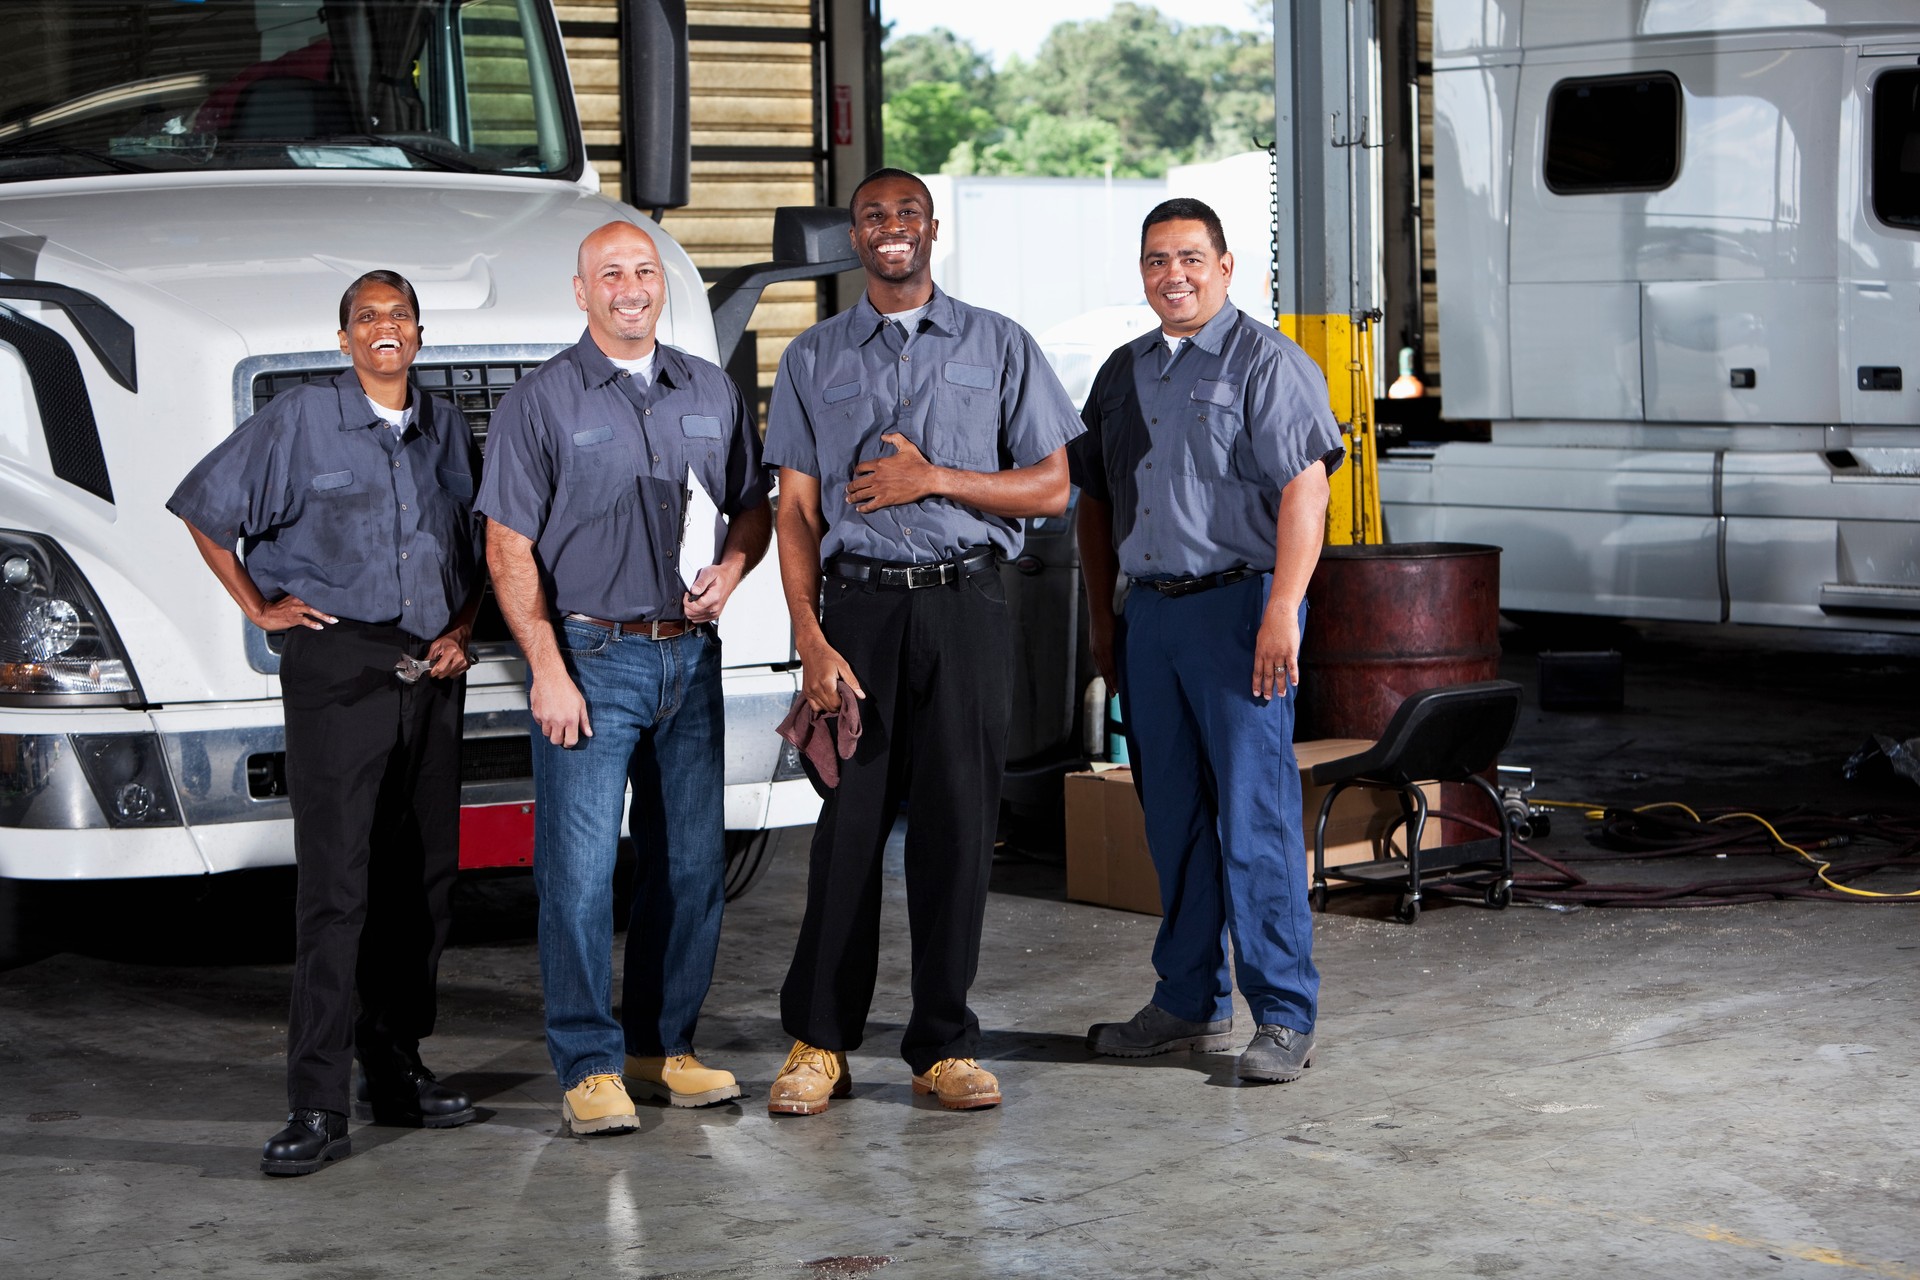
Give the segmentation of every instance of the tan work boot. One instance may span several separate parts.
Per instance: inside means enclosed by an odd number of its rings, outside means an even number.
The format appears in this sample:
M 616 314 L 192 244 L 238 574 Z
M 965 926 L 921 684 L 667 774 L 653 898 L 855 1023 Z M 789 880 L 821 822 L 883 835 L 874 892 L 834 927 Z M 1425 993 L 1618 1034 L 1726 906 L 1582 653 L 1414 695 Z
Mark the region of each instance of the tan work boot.
M 912 1077 L 913 1092 L 917 1095 L 933 1094 L 944 1108 L 956 1110 L 976 1109 L 996 1106 L 1002 1101 L 997 1078 L 970 1058 L 948 1058 L 935 1063 L 924 1075 L 918 1073 Z
M 640 1057 L 628 1055 L 625 1060 L 625 1074 L 636 1097 L 663 1099 L 676 1107 L 694 1108 L 713 1105 L 741 1096 L 741 1089 L 731 1072 L 705 1067 L 690 1053 L 666 1057 Z
M 576 1136 L 608 1135 L 632 1131 L 637 1128 L 637 1115 L 620 1076 L 604 1073 L 590 1076 L 565 1093 L 563 1100 L 563 1118 L 568 1129 Z
M 771 1114 L 814 1115 L 825 1111 L 831 1099 L 850 1097 L 852 1083 L 845 1053 L 838 1051 L 829 1051 L 796 1041 L 768 1094 L 768 1109 Z

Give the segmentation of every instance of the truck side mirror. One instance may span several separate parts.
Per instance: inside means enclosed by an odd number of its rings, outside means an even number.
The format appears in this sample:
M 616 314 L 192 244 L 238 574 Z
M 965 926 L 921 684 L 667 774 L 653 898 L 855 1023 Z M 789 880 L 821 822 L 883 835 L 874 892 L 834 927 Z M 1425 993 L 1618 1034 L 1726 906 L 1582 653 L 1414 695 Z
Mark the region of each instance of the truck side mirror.
M 690 202 L 691 153 L 687 22 L 685 0 L 620 0 L 620 69 L 622 124 L 622 195 L 627 204 L 659 214 L 663 209 L 683 207 Z
M 767 284 L 831 275 L 860 266 L 849 239 L 852 218 L 846 209 L 803 206 L 776 207 L 773 236 L 773 260 L 734 268 L 708 289 L 708 303 L 713 314 L 720 365 L 728 367 L 759 297 Z

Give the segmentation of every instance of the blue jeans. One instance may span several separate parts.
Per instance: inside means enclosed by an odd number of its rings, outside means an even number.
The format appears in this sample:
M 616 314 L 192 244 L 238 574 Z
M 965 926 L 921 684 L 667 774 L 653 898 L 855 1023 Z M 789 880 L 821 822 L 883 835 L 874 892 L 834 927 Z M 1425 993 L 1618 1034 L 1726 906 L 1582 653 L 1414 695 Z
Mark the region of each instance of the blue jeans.
M 568 668 L 586 701 L 592 734 L 572 748 L 555 747 L 536 731 L 531 735 L 536 800 L 534 876 L 539 898 L 538 940 L 550 1057 L 564 1087 L 571 1088 L 590 1075 L 622 1072 L 624 1053 L 652 1056 L 690 1053 L 699 1011 L 709 986 L 720 932 L 724 894 L 723 767 L 724 722 L 719 643 L 704 630 L 657 641 L 568 620 L 557 628 Z M 613 924 L 610 904 L 623 796 L 629 781 L 634 789 L 629 825 L 637 856 L 636 883 L 625 953 L 622 1019 L 612 1016 L 611 955 Z
M 1311 957 L 1312 930 L 1303 839 L 1302 790 L 1292 745 L 1296 691 L 1263 706 L 1250 696 L 1255 640 L 1271 581 L 1267 575 L 1175 599 L 1137 586 L 1128 595 L 1120 659 L 1130 749 L 1141 793 L 1147 839 L 1165 911 L 1152 958 L 1159 977 L 1152 1002 L 1177 1018 L 1207 1022 L 1232 1016 L 1226 944 L 1231 937 L 1239 984 L 1256 1022 L 1313 1031 L 1319 982 Z

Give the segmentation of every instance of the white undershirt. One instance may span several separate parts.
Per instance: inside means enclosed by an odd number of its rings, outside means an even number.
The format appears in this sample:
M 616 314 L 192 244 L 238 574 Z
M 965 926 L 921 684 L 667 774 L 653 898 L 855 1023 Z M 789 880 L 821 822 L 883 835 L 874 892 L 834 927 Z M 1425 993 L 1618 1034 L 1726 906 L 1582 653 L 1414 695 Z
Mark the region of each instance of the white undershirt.
M 403 409 L 390 409 L 374 401 L 372 397 L 366 396 L 367 402 L 370 408 L 381 420 L 401 435 L 414 422 L 416 415 L 416 406 L 410 403 Z
M 1170 355 L 1177 355 L 1181 344 L 1185 340 L 1184 336 L 1167 333 L 1163 329 L 1161 336 L 1167 345 Z
M 638 380 L 643 387 L 650 386 L 652 379 L 652 370 L 657 352 L 657 348 L 644 356 L 636 359 L 625 359 L 609 358 L 614 365 Z
M 919 331 L 919 323 L 930 307 L 930 302 L 906 311 L 895 313 L 882 313 L 882 318 L 900 325 L 904 331 L 903 347 L 910 344 Z

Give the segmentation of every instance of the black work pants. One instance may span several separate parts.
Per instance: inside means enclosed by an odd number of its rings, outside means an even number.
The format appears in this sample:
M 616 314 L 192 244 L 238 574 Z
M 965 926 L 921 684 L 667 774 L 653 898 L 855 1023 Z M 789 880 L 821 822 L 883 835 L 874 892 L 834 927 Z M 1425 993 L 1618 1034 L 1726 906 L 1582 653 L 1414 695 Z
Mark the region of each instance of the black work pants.
M 813 839 L 805 916 L 780 1003 L 786 1032 L 816 1047 L 844 1051 L 860 1047 L 877 977 L 883 850 L 903 798 L 908 805 L 905 872 L 912 951 L 912 1011 L 900 1054 L 917 1074 L 945 1058 L 975 1056 L 980 1028 L 965 999 L 976 972 L 998 813 L 1009 713 L 1012 649 L 1005 598 L 997 568 L 990 565 L 953 585 L 902 592 L 831 577 L 824 584 L 822 624 L 827 640 L 846 660 L 868 696 L 860 704 L 862 735 L 854 757 L 841 763 L 840 785 L 825 800 Z
M 400 682 L 392 669 L 402 652 L 422 658 L 429 644 L 399 629 L 344 621 L 320 631 L 296 627 L 287 637 L 281 663 L 288 785 L 293 813 L 297 870 L 296 949 L 288 1030 L 288 1099 L 290 1108 L 347 1112 L 353 1051 L 377 1071 L 411 1055 L 433 1026 L 438 963 L 448 932 L 450 893 L 458 862 L 459 746 L 466 679 Z M 353 1008 L 356 985 L 361 1008 L 356 1022 Z

